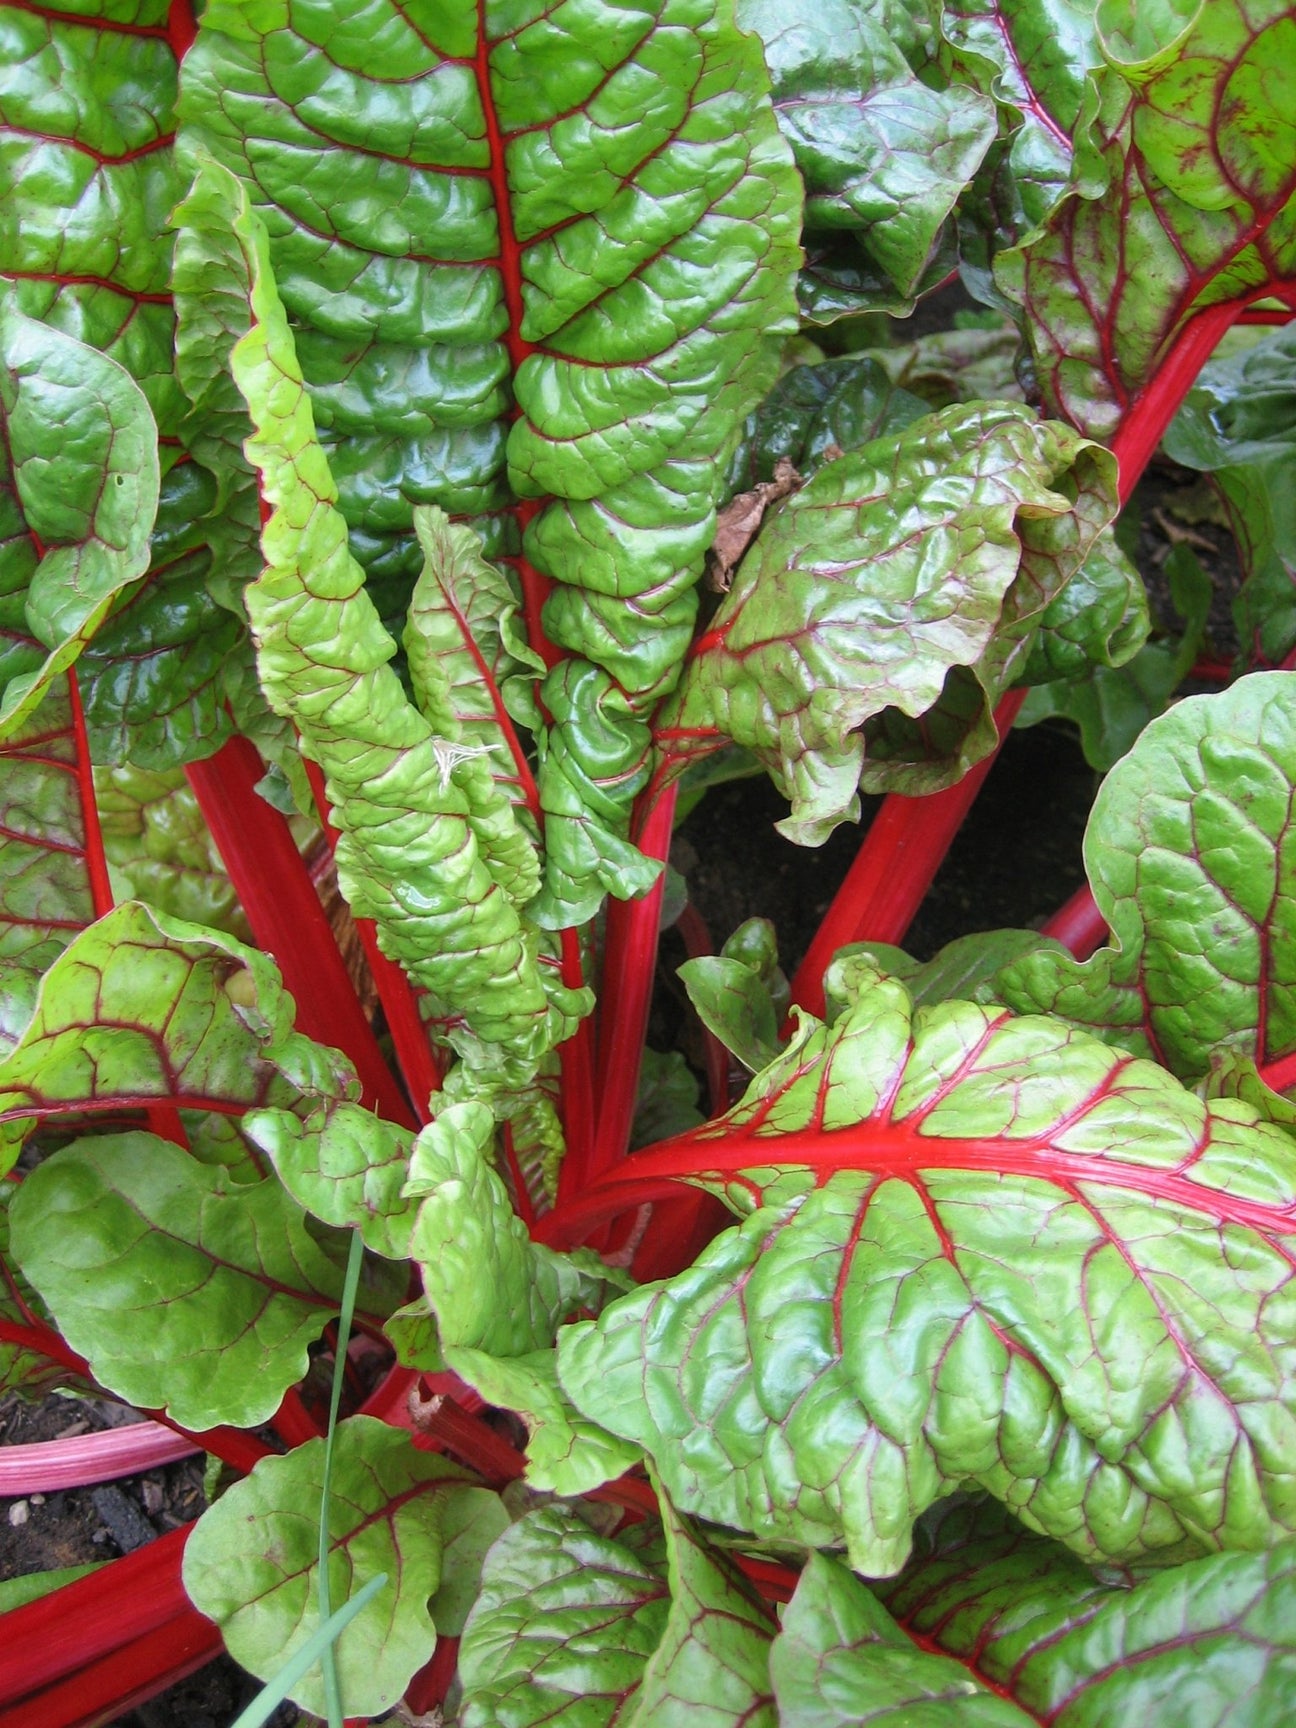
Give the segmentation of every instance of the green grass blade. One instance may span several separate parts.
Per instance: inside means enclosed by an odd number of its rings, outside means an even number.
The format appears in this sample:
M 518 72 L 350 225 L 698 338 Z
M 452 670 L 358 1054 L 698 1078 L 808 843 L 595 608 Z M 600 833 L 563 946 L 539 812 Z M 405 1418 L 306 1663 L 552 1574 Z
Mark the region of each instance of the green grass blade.
M 327 1651 L 331 1651 L 334 1643 L 346 1626 L 387 1582 L 387 1573 L 380 1573 L 369 1580 L 363 1587 L 329 1618 L 238 1717 L 231 1728 L 262 1728 L 279 1704 L 287 1698 L 292 1688 Z
M 331 1484 L 334 1455 L 334 1440 L 345 1376 L 345 1362 L 363 1256 L 363 1243 L 359 1230 L 352 1232 L 349 1255 L 338 1322 L 337 1341 L 324 1457 L 319 1528 L 318 1598 L 321 1627 L 329 1622 L 332 1613 L 328 1569 L 330 1526 Z M 332 1640 L 322 1650 L 321 1663 L 329 1728 L 343 1728 L 343 1715 Z

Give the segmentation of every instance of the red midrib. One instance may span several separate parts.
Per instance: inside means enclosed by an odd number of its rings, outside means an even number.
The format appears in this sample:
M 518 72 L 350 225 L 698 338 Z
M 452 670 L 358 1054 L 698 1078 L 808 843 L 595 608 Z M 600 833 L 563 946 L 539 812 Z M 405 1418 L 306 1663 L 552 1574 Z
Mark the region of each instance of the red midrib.
M 935 1138 L 921 1134 L 907 1121 L 868 1121 L 842 1128 L 755 1134 L 739 1131 L 724 1135 L 700 1133 L 663 1144 L 660 1150 L 635 1155 L 596 1186 L 611 1197 L 618 1186 L 665 1179 L 729 1177 L 764 1167 L 804 1167 L 826 1176 L 855 1169 L 883 1178 L 914 1181 L 931 1173 L 964 1171 L 1039 1180 L 1069 1191 L 1082 1183 L 1118 1188 L 1270 1234 L 1296 1234 L 1296 1200 L 1284 1208 L 1249 1200 L 1198 1183 L 1175 1171 L 1150 1169 L 1115 1159 L 1069 1152 L 1038 1139 L 997 1136 L 973 1140 Z

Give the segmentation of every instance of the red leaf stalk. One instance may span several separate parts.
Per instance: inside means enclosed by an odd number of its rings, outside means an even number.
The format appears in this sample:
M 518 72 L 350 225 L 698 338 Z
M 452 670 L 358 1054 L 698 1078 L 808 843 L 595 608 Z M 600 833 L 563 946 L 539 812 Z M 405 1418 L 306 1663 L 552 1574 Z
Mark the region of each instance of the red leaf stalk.
M 416 1125 L 403 1093 L 387 1067 L 351 985 L 333 933 L 285 818 L 254 790 L 263 771 L 260 758 L 249 740 L 235 736 L 208 760 L 187 765 L 186 773 L 260 947 L 275 958 L 297 1007 L 297 1026 L 315 1040 L 342 1050 L 356 1066 L 365 1105 L 407 1128 Z
M 964 819 L 996 760 L 997 750 L 969 771 L 955 786 L 918 798 L 892 793 L 885 798 L 866 833 L 858 853 L 791 983 L 791 1001 L 817 1015 L 824 1013 L 823 974 L 835 951 L 849 943 L 866 940 L 889 943 L 902 941 Z M 1025 691 L 1010 691 L 997 706 L 994 717 L 1002 743 L 1025 697 Z

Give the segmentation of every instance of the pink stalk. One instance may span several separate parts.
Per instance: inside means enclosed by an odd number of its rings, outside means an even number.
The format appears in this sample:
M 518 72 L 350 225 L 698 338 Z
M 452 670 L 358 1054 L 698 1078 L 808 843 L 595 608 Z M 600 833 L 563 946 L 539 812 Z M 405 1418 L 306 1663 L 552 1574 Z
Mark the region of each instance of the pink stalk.
M 1106 942 L 1109 933 L 1107 924 L 1099 912 L 1091 890 L 1087 884 L 1077 890 L 1053 916 L 1043 925 L 1041 933 L 1059 941 L 1079 960 L 1087 959 Z
M 124 1428 L 91 1433 L 46 1442 L 12 1445 L 0 1449 L 0 1496 L 16 1496 L 93 1485 L 146 1471 L 196 1454 L 203 1450 L 194 1440 L 159 1423 L 143 1422 Z
M 414 1121 L 402 1091 L 387 1067 L 353 989 L 333 933 L 285 818 L 254 790 L 264 768 L 250 741 L 234 736 L 212 758 L 186 766 L 186 772 L 259 945 L 275 958 L 297 1006 L 297 1027 L 317 1041 L 342 1050 L 354 1064 L 361 1081 L 363 1102 L 391 1121 L 413 1128 Z
M 356 917 L 355 924 L 381 1003 L 399 1063 L 420 1125 L 431 1119 L 427 1101 L 440 1089 L 442 1075 L 420 1013 L 414 990 L 403 970 L 382 952 L 373 920 Z M 322 773 L 315 762 L 302 758 L 330 848 L 335 850 L 338 838 Z

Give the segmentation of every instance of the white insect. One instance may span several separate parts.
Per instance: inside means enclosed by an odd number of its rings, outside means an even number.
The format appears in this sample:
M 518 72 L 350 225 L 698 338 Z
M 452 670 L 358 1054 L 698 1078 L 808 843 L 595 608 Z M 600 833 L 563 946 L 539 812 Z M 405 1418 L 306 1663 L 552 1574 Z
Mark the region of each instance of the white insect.
M 437 765 L 441 792 L 448 791 L 454 769 L 461 763 L 474 758 L 491 755 L 491 748 L 489 744 L 468 745 L 441 738 L 433 738 L 431 748 Z

